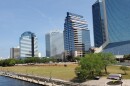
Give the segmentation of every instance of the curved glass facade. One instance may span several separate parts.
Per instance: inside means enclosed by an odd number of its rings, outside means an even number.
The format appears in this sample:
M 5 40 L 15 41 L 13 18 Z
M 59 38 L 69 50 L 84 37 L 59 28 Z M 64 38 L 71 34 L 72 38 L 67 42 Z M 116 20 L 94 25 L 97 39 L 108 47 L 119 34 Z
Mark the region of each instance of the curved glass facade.
M 130 54 L 130 41 L 122 41 L 124 42 L 119 42 L 109 43 L 105 48 L 103 51 L 104 52 L 109 52 L 114 54 L 115 55 L 126 55 Z
M 38 49 L 37 38 L 35 34 L 31 32 L 27 31 L 28 32 L 25 32 L 21 35 L 20 40 L 20 57 L 34 57 L 38 56 Z
M 108 23 L 108 31 L 109 39 L 111 43 L 115 42 L 128 41 L 130 40 L 130 0 L 105 0 L 106 8 L 107 17 Z
M 110 52 L 114 54 L 119 55 L 130 54 L 130 46 L 129 48 L 130 42 L 129 43 L 130 39 L 130 10 L 129 12 L 130 4 L 129 6 L 130 0 L 100 0 L 102 1 L 97 0 L 97 1 L 93 6 L 93 19 L 94 33 L 94 37 L 95 47 L 99 47 L 107 40 L 108 40 L 108 45 L 104 48 L 103 52 Z M 103 42 L 103 38 L 107 39 L 105 40 Z M 105 34 L 105 35 L 102 34 L 106 33 Z M 102 22 L 103 20 L 103 24 Z M 107 36 L 109 37 L 106 37 Z

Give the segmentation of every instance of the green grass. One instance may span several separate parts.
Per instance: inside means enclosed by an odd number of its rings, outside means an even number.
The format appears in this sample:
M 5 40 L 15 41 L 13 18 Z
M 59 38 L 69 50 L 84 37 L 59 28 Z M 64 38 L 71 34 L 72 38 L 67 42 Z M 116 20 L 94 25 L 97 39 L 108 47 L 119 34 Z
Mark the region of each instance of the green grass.
M 128 71 L 126 71 L 127 73 L 127 75 L 124 75 L 124 71 L 120 70 L 120 66 L 108 66 L 108 68 L 107 68 L 109 73 L 114 74 L 118 74 L 118 73 L 123 75 L 123 78 L 126 79 L 130 79 L 130 67 Z
M 75 72 L 74 74 L 75 68 L 79 65 L 74 64 L 71 64 L 67 65 L 67 67 L 64 67 L 64 65 L 51 66 L 47 65 L 41 66 L 21 66 L 5 67 L 1 67 L 0 70 L 3 70 L 13 72 L 19 73 L 30 74 L 37 75 L 39 76 L 50 77 L 50 75 L 54 78 L 56 78 L 66 80 L 71 80 L 76 77 Z M 121 69 L 120 71 L 120 66 L 108 66 L 107 69 L 109 73 L 113 74 L 117 73 L 115 74 L 121 73 L 119 74 L 124 74 L 124 73 Z M 127 70 L 127 75 L 123 75 L 123 78 L 128 79 L 130 79 L 130 69 L 128 72 Z
M 67 67 L 64 67 L 64 65 L 59 65 L 55 66 L 20 66 L 6 67 L 2 67 L 1 70 L 3 70 L 13 72 L 19 73 L 30 74 L 41 76 L 48 77 L 50 77 L 51 74 L 51 77 L 59 79 L 67 80 L 71 80 L 72 79 L 76 76 L 74 72 L 75 71 L 75 67 L 77 67 L 77 65 L 67 65 Z

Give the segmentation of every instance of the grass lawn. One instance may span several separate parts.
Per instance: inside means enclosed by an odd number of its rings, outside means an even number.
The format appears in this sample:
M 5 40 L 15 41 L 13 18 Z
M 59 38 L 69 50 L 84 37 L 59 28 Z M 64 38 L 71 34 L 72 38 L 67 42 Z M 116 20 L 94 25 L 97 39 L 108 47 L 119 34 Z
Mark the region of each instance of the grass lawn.
M 75 67 L 77 67 L 77 64 L 68 64 L 67 67 L 64 67 L 63 63 L 62 65 L 52 66 L 47 65 L 41 66 L 20 66 L 6 67 L 1 67 L 0 71 L 1 70 L 3 70 L 13 72 L 20 73 L 29 74 L 41 76 L 48 77 L 50 77 L 50 74 L 52 78 L 54 78 L 66 80 L 70 80 L 74 78 L 76 76 L 74 72 L 75 71 Z
M 119 74 L 117 73 L 122 74 L 124 80 L 125 79 L 130 79 L 130 67 L 128 71 L 126 71 L 127 73 L 127 75 L 124 75 L 124 71 L 120 70 L 120 66 L 108 66 L 108 68 L 107 68 L 109 73 L 114 74 Z
M 5 67 L 1 67 L 0 70 L 3 70 L 13 72 L 19 73 L 30 74 L 41 76 L 48 77 L 50 77 L 51 74 L 51 77 L 65 80 L 70 80 L 74 78 L 76 76 L 74 72 L 76 67 L 79 65 L 75 64 L 68 64 L 67 67 L 64 67 L 63 63 L 62 65 L 52 66 L 47 65 L 41 66 L 21 66 Z M 113 74 L 117 73 L 115 74 L 119 73 L 123 74 L 124 73 L 121 69 L 120 71 L 120 66 L 108 66 L 107 69 L 109 73 Z M 126 72 L 128 73 L 127 75 L 123 75 L 123 78 L 128 79 L 130 79 L 130 70 Z

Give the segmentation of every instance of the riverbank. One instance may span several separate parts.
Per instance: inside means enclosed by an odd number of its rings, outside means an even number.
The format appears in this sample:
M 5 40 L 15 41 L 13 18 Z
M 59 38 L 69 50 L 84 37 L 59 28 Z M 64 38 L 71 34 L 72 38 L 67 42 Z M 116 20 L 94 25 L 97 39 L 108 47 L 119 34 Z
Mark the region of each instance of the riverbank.
M 1 75 L 3 76 L 12 78 L 20 80 L 25 81 L 32 83 L 38 84 L 44 86 L 83 86 L 79 83 L 75 83 L 63 80 L 57 79 L 55 79 L 43 77 L 30 75 L 14 73 L 1 71 L 0 74 Z
M 8 72 L 12 74 L 16 74 L 20 77 L 31 78 L 32 80 L 32 78 L 37 81 L 39 80 L 40 81 L 43 83 L 46 82 L 46 83 L 50 83 L 52 84 L 52 83 L 58 86 L 63 86 L 64 83 L 64 86 L 84 86 L 82 85 L 86 86 L 88 81 L 87 81 L 83 83 L 75 83 L 70 81 L 74 81 L 76 76 L 75 73 L 75 69 L 78 65 L 79 64 L 71 63 L 68 64 L 66 63 L 67 66 L 64 66 L 65 63 L 56 63 L 58 64 L 54 63 L 56 64 L 44 64 L 28 65 L 21 65 L 9 67 L 2 67 L 1 66 L 0 71 Z M 122 74 L 124 73 L 121 69 L 120 71 L 120 66 L 119 66 L 112 65 L 107 67 L 109 73 L 114 74 Z M 127 75 L 122 75 L 123 77 L 123 79 L 130 79 L 130 71 L 127 71 Z M 108 75 L 104 75 L 105 79 L 107 76 Z M 95 84 L 94 82 L 90 82 L 90 83 Z M 100 80 L 97 80 L 97 82 L 99 81 L 100 83 Z M 90 79 L 89 81 L 91 81 Z

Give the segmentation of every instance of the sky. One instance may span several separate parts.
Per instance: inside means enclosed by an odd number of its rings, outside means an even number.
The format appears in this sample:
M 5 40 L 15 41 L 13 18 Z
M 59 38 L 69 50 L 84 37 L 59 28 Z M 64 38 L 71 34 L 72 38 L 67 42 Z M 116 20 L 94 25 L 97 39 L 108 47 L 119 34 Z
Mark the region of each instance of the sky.
M 93 47 L 93 37 L 92 10 L 92 4 L 94 4 L 96 0 L 0 0 L 0 57 L 5 57 L 5 58 L 10 56 L 10 48 L 19 46 L 19 39 L 22 33 L 23 33 L 26 31 L 30 31 L 36 34 L 36 35 L 38 39 L 38 46 L 39 50 L 42 54 L 42 56 L 45 56 L 45 34 L 51 31 L 56 30 L 63 30 L 64 28 L 64 21 L 66 16 L 66 12 L 69 12 L 77 14 L 84 16 L 84 19 L 87 21 L 91 36 L 91 43 Z

